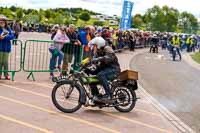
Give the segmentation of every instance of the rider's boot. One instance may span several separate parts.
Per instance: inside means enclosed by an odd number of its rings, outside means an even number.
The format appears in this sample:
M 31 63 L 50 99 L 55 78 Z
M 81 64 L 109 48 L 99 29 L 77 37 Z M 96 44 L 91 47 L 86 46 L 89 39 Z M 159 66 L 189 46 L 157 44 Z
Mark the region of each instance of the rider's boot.
M 109 103 L 110 104 L 115 102 L 115 100 L 113 100 L 111 96 L 106 94 L 100 97 L 95 97 L 93 98 L 94 102 L 105 103 Z

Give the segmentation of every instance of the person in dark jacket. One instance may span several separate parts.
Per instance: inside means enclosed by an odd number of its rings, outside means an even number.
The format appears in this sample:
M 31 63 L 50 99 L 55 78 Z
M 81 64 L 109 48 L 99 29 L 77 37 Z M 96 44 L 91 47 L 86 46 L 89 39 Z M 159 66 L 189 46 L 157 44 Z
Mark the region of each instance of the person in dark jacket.
M 153 50 L 153 53 L 158 53 L 158 51 L 159 39 L 156 34 L 155 33 L 151 39 L 151 41 L 150 54 Z
M 93 64 L 94 63 L 98 63 L 96 71 L 92 74 L 96 74 L 98 78 L 102 84 L 104 88 L 105 92 L 105 95 L 102 97 L 101 98 L 95 97 L 94 101 L 101 101 L 101 102 L 105 100 L 110 100 L 112 97 L 111 90 L 108 81 L 113 79 L 117 76 L 118 76 L 121 70 L 120 71 L 120 66 L 118 60 L 118 59 L 115 54 L 113 50 L 110 46 L 105 45 L 106 42 L 105 41 L 102 37 L 96 37 L 89 42 L 90 47 L 92 45 L 94 45 L 97 49 L 96 57 L 92 59 Z
M 82 52 L 81 52 L 82 50 L 81 43 L 78 38 L 78 35 L 75 30 L 75 25 L 71 24 L 70 24 L 68 29 L 66 33 L 70 40 L 70 43 L 72 44 L 65 44 L 63 49 L 64 49 L 65 52 L 67 49 L 67 54 L 65 54 L 65 58 L 64 61 L 66 61 L 65 59 L 69 60 L 68 61 L 68 62 L 72 62 L 72 57 L 74 54 L 73 69 L 77 70 L 78 69 L 77 64 L 81 62 L 81 56 Z M 64 69 L 66 68 L 64 67 L 63 67 Z M 69 57 L 66 57 L 67 56 Z
M 10 28 L 8 27 L 7 22 L 9 19 L 2 15 L 0 15 L 0 80 L 2 77 L 2 71 L 4 71 L 4 73 L 5 79 L 10 80 L 10 78 L 8 72 L 8 62 L 9 54 L 11 51 L 11 40 L 14 39 L 14 35 Z
M 58 28 L 59 30 L 59 25 L 54 25 L 54 28 L 53 26 L 51 33 L 52 31 L 51 35 L 51 39 L 52 41 L 54 37 L 57 33 Z
M 17 20 L 13 26 L 14 35 L 14 39 L 18 39 L 19 35 L 21 31 L 21 29 L 19 21 L 18 22 Z M 13 45 L 17 45 L 17 41 L 15 40 L 13 40 Z
M 117 35 L 118 39 L 117 40 L 117 49 L 122 49 L 124 46 L 124 39 L 123 32 L 121 31 L 119 31 Z
M 134 51 L 135 50 L 136 38 L 134 34 L 135 33 L 131 33 L 129 38 L 130 42 L 130 51 Z

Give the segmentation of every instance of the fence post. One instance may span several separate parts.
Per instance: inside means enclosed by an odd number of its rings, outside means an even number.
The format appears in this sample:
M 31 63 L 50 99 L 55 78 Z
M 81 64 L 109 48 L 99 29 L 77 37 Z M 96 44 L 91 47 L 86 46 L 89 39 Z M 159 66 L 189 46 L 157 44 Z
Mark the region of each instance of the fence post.
M 32 78 L 32 80 L 35 81 L 35 77 L 33 73 L 34 72 L 30 72 L 30 73 L 27 78 L 28 80 L 31 76 Z

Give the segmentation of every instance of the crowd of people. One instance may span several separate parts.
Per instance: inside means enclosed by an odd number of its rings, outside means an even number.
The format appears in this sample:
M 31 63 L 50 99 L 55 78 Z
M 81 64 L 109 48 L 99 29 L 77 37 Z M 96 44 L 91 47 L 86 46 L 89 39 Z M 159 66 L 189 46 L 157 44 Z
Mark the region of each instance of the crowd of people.
M 55 62 L 53 64 L 51 63 L 50 67 L 52 71 L 50 76 L 54 76 L 53 71 L 56 67 L 55 61 L 57 56 L 59 58 L 57 69 L 68 71 L 68 64 L 72 62 L 78 63 L 80 61 L 79 57 L 82 55 L 81 51 L 79 47 L 83 47 L 83 58 L 90 57 L 94 54 L 93 53 L 90 46 L 88 45 L 90 41 L 96 37 L 102 37 L 106 41 L 106 45 L 111 46 L 113 50 L 120 50 L 124 48 L 131 49 L 129 50 L 134 52 L 135 48 L 139 48 L 150 47 L 150 52 L 154 51 L 158 53 L 158 49 L 159 45 L 162 49 L 168 49 L 171 54 L 174 47 L 175 47 L 181 61 L 181 55 L 180 51 L 186 50 L 188 52 L 194 52 L 199 48 L 200 36 L 196 35 L 191 35 L 171 33 L 149 32 L 138 31 L 128 30 L 124 31 L 116 29 L 111 29 L 108 27 L 103 27 L 88 26 L 81 28 L 77 28 L 72 24 L 68 27 L 56 25 L 52 28 L 52 32 L 51 39 L 60 43 L 55 43 L 54 51 L 58 51 L 56 55 L 52 53 L 52 46 L 50 51 L 52 54 L 51 62 Z M 61 60 L 63 60 L 63 65 L 61 69 Z M 75 60 L 73 62 L 72 60 L 73 55 Z M 69 42 L 71 43 L 64 43 Z
M 185 48 L 187 52 L 194 52 L 198 49 L 200 49 L 199 44 L 200 46 L 200 36 L 196 35 L 169 33 L 154 32 L 148 31 L 128 30 L 122 31 L 124 30 L 115 29 L 107 27 L 89 26 L 76 28 L 72 23 L 68 27 L 64 26 L 55 25 L 50 29 L 49 33 L 51 33 L 51 39 L 55 42 L 49 47 L 49 51 L 52 56 L 50 60 L 50 66 L 49 64 L 50 72 L 50 76 L 54 76 L 53 72 L 56 69 L 62 70 L 61 74 L 66 75 L 69 67 L 69 63 L 73 63 L 73 68 L 76 69 L 78 63 L 83 59 L 89 57 L 94 56 L 94 48 L 89 45 L 92 40 L 97 37 L 101 37 L 106 43 L 106 45 L 112 47 L 113 50 L 119 51 L 123 49 L 123 48 L 127 48 L 133 51 L 137 48 L 141 48 L 150 47 L 150 52 L 158 52 L 159 45 L 163 49 L 168 49 L 172 54 L 172 49 L 175 47 L 181 61 L 181 53 Z M 9 27 L 8 25 L 9 19 L 2 15 L 0 15 L 0 80 L 2 77 L 2 70 L 8 70 L 8 58 L 11 51 L 11 44 L 16 45 L 16 42 L 11 43 L 11 40 L 17 39 L 20 33 L 24 29 L 18 20 Z M 5 71 L 4 75 L 6 79 L 10 79 L 8 74 L 9 73 Z

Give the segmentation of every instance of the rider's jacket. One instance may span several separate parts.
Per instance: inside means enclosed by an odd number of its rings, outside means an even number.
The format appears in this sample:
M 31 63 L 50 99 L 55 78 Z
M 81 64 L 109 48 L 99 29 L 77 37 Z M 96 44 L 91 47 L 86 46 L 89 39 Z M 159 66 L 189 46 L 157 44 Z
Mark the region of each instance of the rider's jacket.
M 151 41 L 151 45 L 159 45 L 159 38 L 157 37 L 152 37 L 150 43 Z
M 177 37 L 173 37 L 172 40 L 172 45 L 180 45 L 181 41 L 179 37 L 175 38 Z
M 187 38 L 186 44 L 191 45 L 195 44 L 194 43 L 194 41 L 192 37 L 188 37 L 190 38 Z
M 118 60 L 118 59 L 115 54 L 113 50 L 110 46 L 104 46 L 106 47 L 102 48 L 102 51 L 97 53 L 97 56 L 95 60 L 96 60 L 101 63 L 98 65 L 98 70 L 102 70 L 106 68 L 110 68 L 116 70 L 116 72 L 120 72 L 121 70 L 120 71 L 120 66 Z

